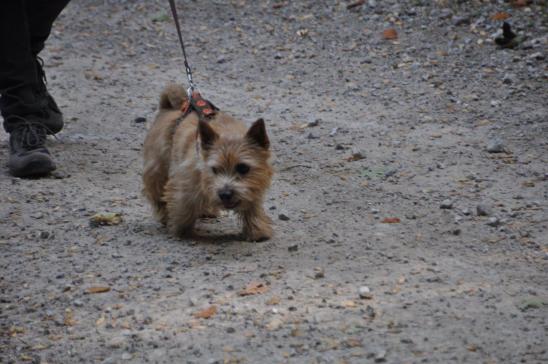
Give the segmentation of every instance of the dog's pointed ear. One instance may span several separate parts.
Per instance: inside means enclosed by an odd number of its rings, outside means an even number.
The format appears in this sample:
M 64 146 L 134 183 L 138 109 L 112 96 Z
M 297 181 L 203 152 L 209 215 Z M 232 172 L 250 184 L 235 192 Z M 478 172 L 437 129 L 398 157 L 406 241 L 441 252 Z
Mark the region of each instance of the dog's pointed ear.
M 253 123 L 249 129 L 246 134 L 246 138 L 253 143 L 265 149 L 268 149 L 270 145 L 269 139 L 266 130 L 264 121 L 261 117 Z
M 218 135 L 208 123 L 204 121 L 200 120 L 198 124 L 198 132 L 200 139 L 201 145 L 204 150 L 207 150 L 211 148 L 211 147 L 215 142 L 218 138 Z

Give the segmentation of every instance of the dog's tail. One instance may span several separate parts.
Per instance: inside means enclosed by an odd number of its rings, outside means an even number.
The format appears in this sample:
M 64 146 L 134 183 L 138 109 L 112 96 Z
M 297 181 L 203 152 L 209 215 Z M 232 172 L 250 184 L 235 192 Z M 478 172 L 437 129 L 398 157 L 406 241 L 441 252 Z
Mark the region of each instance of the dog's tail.
M 182 86 L 175 84 L 169 84 L 162 93 L 160 97 L 159 106 L 161 110 L 176 110 L 180 109 L 183 103 L 187 98 L 186 92 Z

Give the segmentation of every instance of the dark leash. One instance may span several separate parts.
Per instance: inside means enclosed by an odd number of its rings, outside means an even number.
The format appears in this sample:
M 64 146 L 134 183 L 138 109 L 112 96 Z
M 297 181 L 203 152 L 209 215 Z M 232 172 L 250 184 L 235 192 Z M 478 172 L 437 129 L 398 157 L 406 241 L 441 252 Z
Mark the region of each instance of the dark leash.
M 170 5 L 172 14 L 175 24 L 177 32 L 178 37 L 182 51 L 184 59 L 184 63 L 186 74 L 188 79 L 189 85 L 188 93 L 190 98 L 192 93 L 196 88 L 192 76 L 192 71 L 188 62 L 187 56 L 182 36 L 182 32 L 181 32 L 179 19 L 176 7 L 174 0 L 169 0 Z
M 184 64 L 187 77 L 189 84 L 189 88 L 187 89 L 188 99 L 184 101 L 181 109 L 183 112 L 183 116 L 178 120 L 181 120 L 192 111 L 196 112 L 201 120 L 208 120 L 213 117 L 218 109 L 210 102 L 204 99 L 197 90 L 197 88 L 193 81 L 192 71 L 188 62 L 187 56 L 183 39 L 178 15 L 175 3 L 175 0 L 169 0 L 171 10 L 184 59 Z

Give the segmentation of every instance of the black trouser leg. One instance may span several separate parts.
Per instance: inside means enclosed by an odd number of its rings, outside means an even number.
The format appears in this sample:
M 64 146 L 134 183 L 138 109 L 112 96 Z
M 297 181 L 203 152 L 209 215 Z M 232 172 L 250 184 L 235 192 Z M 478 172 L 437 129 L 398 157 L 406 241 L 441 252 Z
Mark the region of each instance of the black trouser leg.
M 70 0 L 26 0 L 26 8 L 30 33 L 31 51 L 35 57 L 44 47 L 45 41 L 49 37 L 53 23 L 58 16 Z
M 31 86 L 37 83 L 37 74 L 31 49 L 29 25 L 25 0 L 2 0 L 0 7 L 0 93 L 4 93 L 11 89 L 29 85 Z
M 70 0 L 0 0 L 0 94 L 4 96 L 25 88 L 37 88 L 41 83 L 40 76 L 37 70 L 36 56 L 44 47 L 45 42 L 49 35 L 54 21 Z M 14 125 L 6 125 L 17 122 L 16 118 L 4 122 L 4 128 L 9 132 Z M 0 103 L 0 108 L 16 98 L 9 98 Z

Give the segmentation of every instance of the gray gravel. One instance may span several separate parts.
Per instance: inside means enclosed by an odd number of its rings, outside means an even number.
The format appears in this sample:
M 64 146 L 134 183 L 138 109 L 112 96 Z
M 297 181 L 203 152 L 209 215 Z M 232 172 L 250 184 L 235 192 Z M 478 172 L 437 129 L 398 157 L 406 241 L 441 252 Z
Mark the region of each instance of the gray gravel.
M 61 169 L 49 178 L 28 181 L 9 176 L 5 167 L 0 175 L 0 289 L 0 362 L 69 363 L 425 363 L 539 363 L 548 361 L 546 331 L 548 323 L 547 104 L 547 28 L 545 0 L 518 9 L 503 1 L 369 1 L 347 10 L 347 1 L 178 1 L 195 78 L 204 95 L 220 107 L 249 122 L 263 116 L 271 136 L 277 174 L 265 205 L 275 224 L 275 238 L 255 245 L 241 240 L 234 216 L 198 224 L 197 237 L 183 240 L 172 238 L 154 221 L 140 191 L 142 141 L 157 108 L 158 95 L 168 81 L 184 82 L 182 61 L 166 1 L 73 0 L 59 20 L 44 55 L 51 91 L 66 114 L 66 129 L 48 144 Z M 513 49 L 501 49 L 492 41 L 500 32 L 501 21 L 491 19 L 498 12 L 507 12 L 514 31 L 525 40 Z M 123 219 L 118 225 L 90 226 L 90 218 L 97 213 L 118 213 Z M 504 141 L 503 151 L 489 154 L 488 143 L 496 139 Z M 4 166 L 7 158 L 7 135 L 2 133 L 0 149 Z M 397 40 L 383 39 L 384 29 L 396 29 Z M 361 286 L 370 288 L 371 298 L 361 298 Z M 474 213 L 481 203 L 489 213 Z M 446 199 L 452 208 L 439 208 Z

